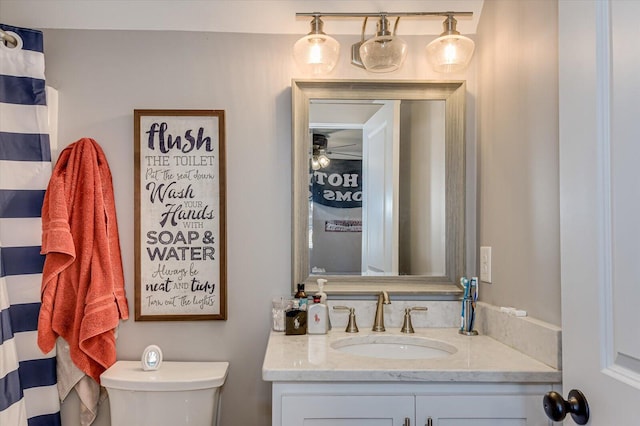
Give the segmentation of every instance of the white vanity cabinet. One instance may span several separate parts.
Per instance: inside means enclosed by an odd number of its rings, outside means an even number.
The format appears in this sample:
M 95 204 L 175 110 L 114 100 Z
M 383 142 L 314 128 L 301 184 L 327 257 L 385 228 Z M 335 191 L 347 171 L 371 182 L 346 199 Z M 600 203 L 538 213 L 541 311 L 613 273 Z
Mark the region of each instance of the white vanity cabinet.
M 281 421 L 278 423 L 275 417 L 272 425 L 291 426 L 313 425 L 318 426 L 370 426 L 393 425 L 405 425 L 405 419 L 409 418 L 412 425 L 415 402 L 413 396 L 403 395 L 319 395 L 283 395 L 281 399 L 282 409 Z
M 540 391 L 540 393 L 530 394 L 523 393 L 509 394 L 495 393 L 495 389 L 484 394 L 432 395 L 422 395 L 416 396 L 416 425 L 439 426 L 548 426 L 553 425 L 543 411 L 542 398 L 545 393 L 552 389 L 550 385 Z
M 340 351 L 339 343 L 354 337 L 350 334 L 334 329 L 326 335 L 313 335 L 287 336 L 282 333 L 271 332 L 263 365 L 263 379 L 272 383 L 272 426 L 551 426 L 544 413 L 542 401 L 545 394 L 552 390 L 560 391 L 561 372 L 485 335 L 473 336 L 460 335 L 457 329 L 434 329 L 418 329 L 410 338 L 454 346 L 455 350 L 447 356 L 421 359 L 398 359 L 356 355 Z M 379 342 L 379 333 L 361 331 L 358 335 L 359 340 Z M 383 336 L 407 338 L 399 330 L 387 330 Z
M 551 384 L 475 383 L 392 383 L 388 382 L 364 383 L 289 382 L 285 383 L 273 382 L 273 426 L 478 426 L 549 426 L 553 424 L 546 418 L 542 405 L 542 396 L 555 387 Z

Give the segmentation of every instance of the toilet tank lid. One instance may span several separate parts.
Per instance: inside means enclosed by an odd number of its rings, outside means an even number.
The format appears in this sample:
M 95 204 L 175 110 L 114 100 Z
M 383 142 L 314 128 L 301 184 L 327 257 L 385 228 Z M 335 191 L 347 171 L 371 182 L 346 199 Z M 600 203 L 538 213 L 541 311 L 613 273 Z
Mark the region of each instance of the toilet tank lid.
M 227 375 L 229 362 L 188 362 L 164 361 L 159 370 L 143 371 L 141 361 L 137 361 L 118 361 L 103 373 L 100 377 L 102 386 L 107 388 L 140 391 L 178 391 L 203 389 L 221 387 L 224 383 Z

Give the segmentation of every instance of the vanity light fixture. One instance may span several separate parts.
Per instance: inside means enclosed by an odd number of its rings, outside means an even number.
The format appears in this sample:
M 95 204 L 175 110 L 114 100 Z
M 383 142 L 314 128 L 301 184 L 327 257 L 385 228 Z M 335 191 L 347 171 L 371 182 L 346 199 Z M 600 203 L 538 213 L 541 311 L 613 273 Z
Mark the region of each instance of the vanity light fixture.
M 311 24 L 311 30 L 308 34 L 297 41 L 294 46 L 294 57 L 300 68 L 307 73 L 315 75 L 329 73 L 335 66 L 339 56 L 339 43 L 333 38 L 327 35 L 323 31 L 323 22 L 320 18 L 320 15 L 314 15 Z
M 456 29 L 457 22 L 453 14 L 449 14 L 443 23 L 444 31 L 439 37 L 428 44 L 426 48 L 426 52 L 427 58 L 435 71 L 444 73 L 449 72 L 455 72 L 465 68 L 471 60 L 475 45 L 471 39 L 461 35 Z
M 397 28 L 400 17 L 396 18 L 393 32 L 388 31 L 389 21 L 385 15 L 381 15 L 377 24 L 377 30 L 375 36 L 361 43 L 357 43 L 359 47 L 358 55 L 362 63 L 362 67 L 371 72 L 389 72 L 397 70 L 402 64 L 406 56 L 407 48 L 407 43 L 396 35 Z M 363 31 L 362 40 L 364 40 L 364 32 L 365 28 L 363 24 Z
M 364 18 L 361 40 L 351 46 L 351 64 L 365 69 L 371 72 L 391 72 L 400 68 L 407 54 L 407 43 L 396 35 L 400 17 L 413 17 L 446 16 L 443 24 L 445 31 L 427 46 L 427 60 L 437 72 L 454 72 L 465 68 L 471 59 L 474 49 L 474 44 L 472 40 L 461 35 L 456 29 L 456 21 L 454 16 L 473 16 L 472 12 L 450 12 L 410 12 L 390 13 L 386 12 L 372 13 L 296 13 L 297 17 L 312 17 L 311 25 L 312 31 L 306 36 L 297 41 L 294 46 L 294 58 L 303 72 L 315 75 L 330 73 L 336 65 L 339 54 L 339 43 L 322 31 L 323 22 L 320 17 L 347 17 Z M 369 39 L 365 39 L 366 22 L 370 17 L 377 18 L 377 27 L 375 35 Z M 389 17 L 395 17 L 394 30 L 390 31 Z

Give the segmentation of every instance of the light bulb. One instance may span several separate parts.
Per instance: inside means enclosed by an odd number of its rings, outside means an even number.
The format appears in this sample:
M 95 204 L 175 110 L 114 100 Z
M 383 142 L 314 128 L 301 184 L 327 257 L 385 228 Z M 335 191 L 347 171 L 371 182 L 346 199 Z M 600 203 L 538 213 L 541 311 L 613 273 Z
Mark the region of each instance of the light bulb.
M 313 156 L 311 160 L 311 166 L 312 170 L 319 170 L 321 167 L 317 156 Z
M 437 38 L 428 44 L 426 48 L 426 53 L 428 61 L 436 72 L 455 72 L 464 69 L 469 63 L 473 54 L 475 45 L 471 39 L 461 35 L 456 29 L 456 21 L 452 15 L 449 15 L 443 24 L 445 31 Z
M 316 16 L 311 24 L 312 28 L 311 32 L 297 41 L 294 45 L 293 53 L 295 61 L 303 72 L 314 75 L 325 74 L 331 72 L 337 63 L 339 55 L 339 43 L 333 38 L 322 32 L 322 21 Z
M 320 154 L 318 157 L 318 162 L 321 168 L 326 168 L 330 163 L 330 159 L 324 154 Z

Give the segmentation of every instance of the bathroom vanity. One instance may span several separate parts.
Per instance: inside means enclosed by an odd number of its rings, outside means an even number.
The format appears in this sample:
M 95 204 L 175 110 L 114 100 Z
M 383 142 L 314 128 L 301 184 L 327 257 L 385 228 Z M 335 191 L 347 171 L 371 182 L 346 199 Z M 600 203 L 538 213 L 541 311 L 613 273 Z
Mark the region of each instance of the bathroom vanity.
M 363 331 L 354 335 L 334 330 L 326 335 L 286 336 L 282 333 L 271 332 L 263 365 L 263 379 L 272 382 L 272 425 L 299 426 L 303 424 L 326 425 L 418 425 L 529 426 L 550 425 L 542 406 L 542 398 L 547 391 L 560 389 L 561 372 L 542 363 L 487 336 L 464 336 L 450 328 L 433 328 L 417 329 L 415 334 L 408 335 L 389 328 L 383 333 Z
M 385 333 L 368 331 L 362 325 L 359 333 L 345 334 L 343 325 L 331 320 L 335 328 L 326 335 L 287 336 L 276 331 L 270 334 L 263 366 L 263 380 L 272 382 L 272 426 L 401 426 L 532 426 L 549 425 L 541 402 L 546 392 L 560 389 L 559 330 L 542 330 L 538 321 L 504 319 L 491 307 L 478 315 L 479 336 L 460 335 L 457 329 L 426 326 L 409 335 L 399 332 L 403 309 L 414 307 L 411 297 L 417 294 L 438 302 L 431 304 L 427 322 L 454 326 L 459 319 L 462 290 L 458 283 L 465 273 L 468 242 L 466 236 L 465 148 L 465 81 L 293 80 L 292 85 L 293 158 L 292 179 L 292 284 L 304 283 L 309 294 L 317 291 L 316 280 L 328 281 L 329 298 L 334 302 L 348 295 L 350 306 L 358 305 L 359 324 L 383 324 L 381 303 L 377 303 L 375 320 L 369 295 L 390 292 L 399 297 L 392 302 Z M 368 199 L 367 203 L 341 208 L 320 195 L 325 194 L 337 199 L 336 191 L 341 191 L 341 199 Z M 373 167 L 389 180 L 359 185 L 357 176 L 367 176 L 367 167 Z M 428 184 L 429 197 L 416 196 L 411 190 Z M 345 170 L 350 157 L 359 159 L 359 168 Z M 333 156 L 325 166 L 315 163 L 325 154 Z M 415 247 L 430 247 L 429 255 L 420 256 Z M 334 232 L 338 223 L 347 228 L 345 232 Z M 348 232 L 350 224 L 358 224 L 358 232 Z M 360 215 L 344 211 L 361 208 Z M 333 170 L 331 163 L 346 167 Z M 412 247 L 411 241 L 425 242 Z M 419 174 L 429 169 L 429 177 Z M 376 188 L 367 196 L 366 189 Z

